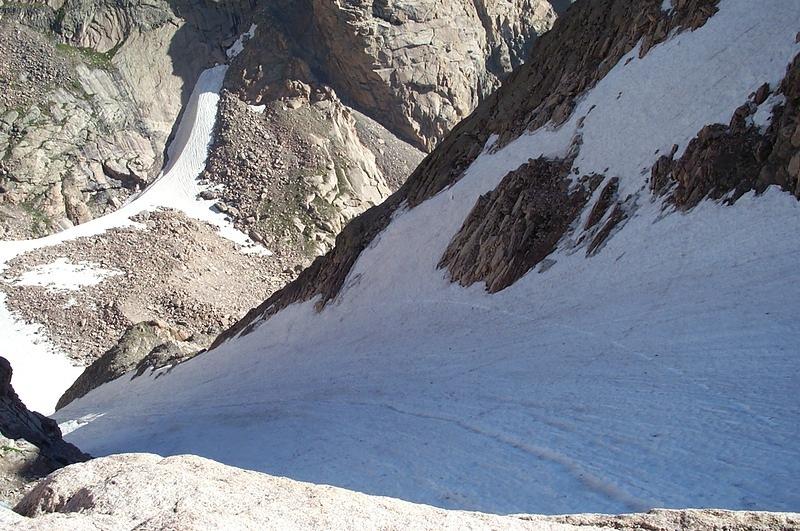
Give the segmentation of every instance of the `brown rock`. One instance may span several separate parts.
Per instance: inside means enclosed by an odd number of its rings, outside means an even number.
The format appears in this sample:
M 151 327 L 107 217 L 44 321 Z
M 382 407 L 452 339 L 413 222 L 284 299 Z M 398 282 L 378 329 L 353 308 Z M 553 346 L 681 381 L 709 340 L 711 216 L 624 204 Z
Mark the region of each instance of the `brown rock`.
M 485 281 L 488 292 L 497 292 L 512 284 L 550 254 L 587 201 L 587 193 L 581 188 L 571 194 L 568 176 L 572 161 L 551 161 L 539 158 L 508 174 L 494 191 L 480 197 L 459 231 L 452 240 L 438 266 L 449 270 L 451 280 L 467 286 L 479 281 Z

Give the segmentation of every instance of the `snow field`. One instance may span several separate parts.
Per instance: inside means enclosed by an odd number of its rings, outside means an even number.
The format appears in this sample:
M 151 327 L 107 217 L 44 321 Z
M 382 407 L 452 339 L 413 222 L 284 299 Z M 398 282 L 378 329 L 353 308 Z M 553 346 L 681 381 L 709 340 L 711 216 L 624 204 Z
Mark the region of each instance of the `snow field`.
M 411 210 L 402 210 L 359 258 L 337 300 L 317 315 L 311 301 L 286 308 L 253 331 L 156 378 L 123 376 L 71 404 L 55 416 L 75 428 L 67 438 L 94 455 L 145 450 L 166 455 L 192 453 L 268 473 L 445 507 L 504 513 L 624 512 L 652 507 L 718 507 L 736 509 L 799 510 L 800 494 L 793 487 L 800 472 L 800 364 L 798 360 L 800 296 L 800 203 L 789 195 L 771 188 L 762 196 L 745 195 L 733 208 L 706 202 L 686 214 L 664 212 L 647 191 L 648 168 L 675 143 L 682 150 L 705 124 L 726 121 L 764 81 L 776 86 L 799 47 L 795 42 L 800 6 L 793 2 L 767 0 L 755 11 L 747 0 L 721 0 L 720 11 L 698 31 L 677 35 L 639 60 L 635 49 L 580 101 L 573 119 L 559 129 L 545 128 L 523 136 L 500 151 L 481 155 L 457 184 Z M 480 194 L 495 188 L 506 173 L 536 156 L 564 156 L 575 134 L 584 137 L 575 169 L 620 177 L 621 196 L 634 195 L 638 210 L 596 256 L 588 259 L 566 241 L 552 257 L 556 263 L 544 272 L 533 271 L 505 291 L 489 296 L 479 284 L 466 289 L 451 283 L 435 265 Z

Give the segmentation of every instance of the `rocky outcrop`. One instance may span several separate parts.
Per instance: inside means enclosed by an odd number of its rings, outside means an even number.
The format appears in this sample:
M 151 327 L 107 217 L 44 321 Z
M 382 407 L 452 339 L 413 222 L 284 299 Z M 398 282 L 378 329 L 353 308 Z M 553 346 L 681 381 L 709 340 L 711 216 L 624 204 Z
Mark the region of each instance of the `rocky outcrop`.
M 186 331 L 171 327 L 163 321 L 150 321 L 136 324 L 128 329 L 122 336 L 117 344 L 90 365 L 76 380 L 58 401 L 56 408 L 61 408 L 99 386 L 134 370 L 140 375 L 148 369 L 156 369 L 181 362 L 194 356 L 207 345 L 202 337 L 190 337 Z
M 595 0 L 574 4 L 555 24 L 554 29 L 536 40 L 528 62 L 510 75 L 503 85 L 489 97 L 466 119 L 459 123 L 420 165 L 399 190 L 380 205 L 367 211 L 344 228 L 337 238 L 335 247 L 326 255 L 318 259 L 293 282 L 267 300 L 215 341 L 215 345 L 252 328 L 255 323 L 292 303 L 320 297 L 316 307 L 320 309 L 337 295 L 355 261 L 376 235 L 386 227 L 394 211 L 402 205 L 412 208 L 459 180 L 467 168 L 483 150 L 492 135 L 499 137 L 494 147 L 503 146 L 527 130 L 536 129 L 548 123 L 561 124 L 569 117 L 578 98 L 606 75 L 623 56 L 640 44 L 639 55 L 643 56 L 656 44 L 666 39 L 668 35 L 697 28 L 716 12 L 717 0 L 676 0 L 669 11 L 662 10 L 663 2 L 656 0 L 634 3 L 621 0 Z M 598 230 L 607 236 L 616 225 L 610 221 Z M 613 217 L 618 223 L 624 216 L 621 210 Z M 602 243 L 602 237 L 592 246 L 595 251 Z
M 438 266 L 449 270 L 451 280 L 467 287 L 478 281 L 484 281 L 489 292 L 497 292 L 512 284 L 551 253 L 585 205 L 591 192 L 582 186 L 572 189 L 569 177 L 572 160 L 548 160 L 540 158 L 510 172 L 494 190 L 480 197 L 459 231 L 452 240 Z
M 688 531 L 710 529 L 759 529 L 764 531 L 790 529 L 800 524 L 800 515 L 788 513 L 765 513 L 706 510 L 670 511 L 658 510 L 643 514 L 617 516 L 599 515 L 578 515 L 555 517 L 527 515 L 503 516 L 461 511 L 451 511 L 389 498 L 375 497 L 330 486 L 316 485 L 239 469 L 194 456 L 162 458 L 154 455 L 132 454 L 102 458 L 58 471 L 42 482 L 14 508 L 19 515 L 8 514 L 4 517 L 19 530 L 78 529 L 144 530 L 213 528 L 270 529 L 359 529 L 370 528 L 393 529 L 525 529 L 545 531 L 655 529 L 666 531 Z
M 302 268 L 314 258 L 330 249 L 337 234 L 348 221 L 371 206 L 379 204 L 412 170 L 422 158 L 422 153 L 400 140 L 377 123 L 343 104 L 332 89 L 311 87 L 297 80 L 283 97 L 253 109 L 227 91 L 221 100 L 215 146 L 203 178 L 219 186 L 205 196 L 218 200 L 217 208 L 229 214 L 241 231 L 270 249 L 286 269 Z
M 651 187 L 657 195 L 668 194 L 668 201 L 683 210 L 692 208 L 705 198 L 722 199 L 731 204 L 749 191 L 764 192 L 768 186 L 776 185 L 800 199 L 800 56 L 797 56 L 787 70 L 787 75 L 771 97 L 772 88 L 765 84 L 750 99 L 735 112 L 729 124 L 714 124 L 704 127 L 690 143 L 678 160 L 674 159 L 678 145 L 669 156 L 662 156 L 653 167 L 651 173 Z M 754 117 L 762 106 L 764 114 L 770 116 L 768 125 L 754 123 Z
M 12 370 L 8 361 L 0 356 L 0 455 L 0 501 L 9 502 L 18 499 L 31 481 L 42 477 L 63 466 L 87 460 L 88 456 L 62 439 L 61 432 L 56 422 L 38 413 L 29 411 L 17 396 L 11 384 Z

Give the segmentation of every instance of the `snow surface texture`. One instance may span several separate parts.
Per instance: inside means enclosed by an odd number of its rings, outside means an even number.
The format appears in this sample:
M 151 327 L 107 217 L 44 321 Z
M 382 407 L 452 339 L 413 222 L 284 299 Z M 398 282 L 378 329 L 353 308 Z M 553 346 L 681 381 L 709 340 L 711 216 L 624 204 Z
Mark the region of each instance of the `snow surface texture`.
M 484 152 L 458 183 L 414 209 L 401 211 L 358 260 L 337 300 L 317 315 L 312 301 L 287 307 L 251 333 L 155 377 L 121 377 L 59 411 L 55 418 L 75 428 L 66 438 L 94 455 L 143 450 L 168 455 L 191 453 L 274 474 L 445 507 L 505 513 L 623 512 L 651 507 L 718 507 L 791 511 L 800 508 L 800 415 L 798 346 L 800 303 L 800 203 L 774 188 L 760 197 L 744 196 L 733 208 L 705 202 L 687 214 L 664 212 L 646 190 L 647 169 L 676 142 L 683 149 L 704 124 L 724 122 L 764 81 L 776 86 L 799 47 L 795 42 L 800 3 L 768 0 L 755 10 L 749 0 L 722 0 L 719 12 L 698 31 L 680 34 L 651 50 L 641 61 L 634 49 L 581 101 L 572 120 L 557 130 L 545 128 L 524 136 L 496 153 Z M 499 294 L 488 295 L 480 284 L 465 289 L 448 281 L 436 264 L 480 194 L 495 188 L 506 173 L 538 155 L 563 156 L 576 133 L 584 137 L 576 168 L 621 178 L 621 195 L 639 194 L 636 214 L 592 259 L 564 244 L 550 257 L 557 262 L 544 272 L 532 272 Z
M 206 201 L 196 197 L 205 188 L 196 181 L 204 169 L 212 137 L 220 91 L 228 66 L 220 65 L 203 72 L 199 78 L 172 143 L 168 150 L 168 164 L 154 183 L 133 200 L 113 213 L 41 239 L 21 241 L 0 241 L 0 272 L 9 260 L 30 250 L 55 245 L 73 239 L 100 234 L 112 228 L 137 225 L 130 218 L 142 212 L 163 208 L 179 209 L 189 216 L 209 223 L 216 227 L 220 235 L 242 245 L 242 251 L 268 253 L 266 249 L 255 244 L 245 235 L 234 228 L 223 214 L 211 210 L 214 201 Z M 0 354 L 10 361 L 14 371 L 12 383 L 16 391 L 27 406 L 44 414 L 52 414 L 57 400 L 84 368 L 71 366 L 62 353 L 44 339 L 40 327 L 26 325 L 17 321 L 6 308 L 3 297 L 0 301 L 0 331 L 4 340 L 0 346 Z M 25 274 L 20 281 L 24 284 L 45 282 L 54 287 L 91 285 L 95 280 L 100 281 L 113 272 L 74 266 L 62 259 Z

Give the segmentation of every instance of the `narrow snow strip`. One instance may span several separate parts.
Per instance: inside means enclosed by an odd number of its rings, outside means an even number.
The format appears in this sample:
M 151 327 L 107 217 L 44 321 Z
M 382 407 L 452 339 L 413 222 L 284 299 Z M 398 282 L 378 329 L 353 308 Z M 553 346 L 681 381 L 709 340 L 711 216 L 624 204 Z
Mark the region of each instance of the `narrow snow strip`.
M 122 274 L 121 272 L 102 268 L 98 265 L 87 262 L 81 262 L 75 265 L 67 259 L 62 257 L 49 264 L 38 266 L 24 273 L 13 284 L 24 286 L 41 286 L 53 291 L 77 291 L 84 287 L 97 285 L 107 278 Z
M 252 24 L 248 31 L 241 35 L 234 43 L 226 52 L 228 58 L 232 59 L 240 54 L 244 49 L 246 42 L 254 37 L 257 26 L 256 24 Z
M 209 223 L 217 227 L 220 235 L 244 246 L 252 246 L 253 242 L 244 234 L 234 228 L 222 213 L 211 210 L 215 201 L 198 199 L 197 195 L 205 189 L 196 181 L 204 169 L 212 138 L 220 92 L 228 65 L 219 65 L 203 72 L 199 78 L 174 138 L 168 149 L 168 163 L 161 175 L 145 191 L 113 213 L 40 239 L 0 242 L 0 269 L 10 259 L 25 252 L 83 237 L 98 235 L 112 228 L 136 225 L 130 218 L 142 212 L 163 208 L 169 208 L 182 211 L 189 216 Z
M 785 104 L 786 100 L 784 94 L 777 94 L 773 93 L 759 106 L 755 114 L 751 118 L 754 125 L 758 127 L 762 132 L 766 132 L 772 121 L 773 115 L 773 110 L 776 106 Z
M 57 401 L 85 368 L 78 366 L 74 366 L 45 337 L 40 326 L 24 324 L 15 319 L 7 309 L 5 303 L 6 295 L 0 292 L 0 329 L 2 333 L 0 344 L 0 356 L 4 357 L 11 363 L 13 370 L 12 383 L 16 392 L 29 409 L 48 415 L 53 413 Z

